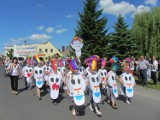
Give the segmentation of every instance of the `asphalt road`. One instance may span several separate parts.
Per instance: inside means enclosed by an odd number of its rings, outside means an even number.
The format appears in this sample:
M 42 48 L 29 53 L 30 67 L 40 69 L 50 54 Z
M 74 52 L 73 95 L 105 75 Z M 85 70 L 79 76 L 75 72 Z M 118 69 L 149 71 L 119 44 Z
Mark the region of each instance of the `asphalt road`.
M 35 88 L 31 90 L 24 90 L 24 81 L 20 79 L 19 82 L 19 92 L 20 92 L 17 96 L 12 94 L 11 92 L 10 83 L 10 79 L 7 77 L 3 77 L 4 75 L 4 68 L 0 66 L 0 120 L 70 120 L 74 119 L 79 120 L 85 119 L 86 120 L 160 120 L 160 91 L 153 90 L 140 87 L 141 86 L 136 86 L 135 90 L 135 94 L 131 104 L 129 105 L 123 102 L 123 99 L 117 101 L 118 109 L 116 110 L 112 109 L 105 101 L 104 104 L 99 105 L 102 112 L 102 117 L 99 117 L 94 113 L 90 111 L 87 105 L 88 105 L 89 101 L 88 97 L 86 97 L 86 105 L 81 108 L 80 109 L 84 111 L 81 116 L 73 116 L 71 115 L 71 111 L 69 110 L 71 103 L 70 101 L 65 94 L 61 94 L 61 99 L 59 99 L 60 101 L 61 102 L 56 105 L 54 105 L 50 99 L 49 94 L 44 94 L 41 101 L 39 101 L 37 96 L 36 95 L 36 90 Z M 104 96 L 103 99 L 104 101 Z

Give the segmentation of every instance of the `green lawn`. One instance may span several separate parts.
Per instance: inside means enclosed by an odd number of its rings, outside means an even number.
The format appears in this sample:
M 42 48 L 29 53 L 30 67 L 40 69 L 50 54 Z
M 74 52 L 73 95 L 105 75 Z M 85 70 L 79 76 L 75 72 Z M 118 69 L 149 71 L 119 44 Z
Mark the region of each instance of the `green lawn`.
M 148 88 L 160 90 L 160 82 L 157 82 L 157 85 L 154 85 L 152 80 L 148 82 L 148 87 L 147 85 Z
M 157 85 L 155 85 L 153 84 L 153 80 L 149 80 L 151 81 L 148 81 L 148 86 L 146 87 L 153 89 L 160 90 L 160 82 L 158 81 L 157 80 Z M 137 85 L 141 85 L 138 80 L 137 76 L 135 76 L 135 78 Z

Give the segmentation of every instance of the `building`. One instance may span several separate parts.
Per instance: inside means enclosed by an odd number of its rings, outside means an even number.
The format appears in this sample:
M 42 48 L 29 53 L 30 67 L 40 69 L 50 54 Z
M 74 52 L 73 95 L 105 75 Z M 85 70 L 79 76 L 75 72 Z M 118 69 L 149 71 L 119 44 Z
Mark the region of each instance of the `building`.
M 71 55 L 68 45 L 65 50 L 65 46 L 62 46 L 62 53 L 61 51 L 62 55 L 62 56 L 67 57 Z
M 51 56 L 57 53 L 61 56 L 62 56 L 62 53 L 50 42 L 46 42 L 42 44 L 34 44 L 28 45 L 30 44 L 24 45 L 21 46 L 28 47 L 35 45 L 37 50 L 36 54 L 37 53 L 39 55 L 40 59 L 44 60 L 49 56 Z M 8 46 L 6 47 L 5 48 L 5 56 L 6 54 L 8 51 L 8 50 L 13 49 L 15 48 L 12 46 Z M 19 56 L 24 58 L 26 57 L 24 56 Z

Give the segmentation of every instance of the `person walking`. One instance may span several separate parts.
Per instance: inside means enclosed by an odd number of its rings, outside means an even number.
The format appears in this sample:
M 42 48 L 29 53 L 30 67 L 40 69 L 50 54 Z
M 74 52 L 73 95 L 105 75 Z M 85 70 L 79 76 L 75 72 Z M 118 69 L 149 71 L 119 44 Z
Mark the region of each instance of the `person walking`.
M 143 87 L 146 87 L 147 85 L 147 68 L 150 66 L 148 61 L 146 60 L 145 60 L 144 56 L 141 56 L 141 60 L 139 64 L 140 74 L 141 84 L 142 82 Z
M 155 56 L 154 55 L 152 59 L 153 61 L 151 65 L 151 77 L 155 85 L 157 84 L 156 71 L 157 73 L 158 67 L 158 63 Z
M 18 95 L 17 89 L 18 87 L 18 82 L 20 70 L 20 65 L 18 63 L 18 58 L 17 57 L 13 57 L 12 61 L 9 65 L 7 69 L 7 70 L 10 74 L 11 87 L 12 91 L 13 94 Z

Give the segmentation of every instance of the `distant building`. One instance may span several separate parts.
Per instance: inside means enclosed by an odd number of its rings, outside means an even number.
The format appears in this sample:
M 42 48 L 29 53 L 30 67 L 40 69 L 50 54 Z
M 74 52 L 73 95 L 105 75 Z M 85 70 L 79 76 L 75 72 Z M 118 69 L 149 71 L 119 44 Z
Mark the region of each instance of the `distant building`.
M 50 42 L 46 42 L 42 44 L 32 44 L 28 45 L 30 44 L 22 45 L 26 47 L 27 45 L 29 47 L 35 45 L 37 49 L 37 53 L 41 59 L 45 60 L 48 56 L 51 56 L 57 53 L 61 56 L 63 56 L 61 52 Z M 5 56 L 6 54 L 8 51 L 8 50 L 13 49 L 14 51 L 14 46 L 9 46 L 5 47 Z M 19 56 L 24 58 L 26 56 Z
M 62 56 L 66 57 L 70 56 L 70 53 L 68 45 L 65 50 L 65 46 L 62 46 L 62 53 L 61 51 L 62 55 Z

